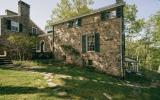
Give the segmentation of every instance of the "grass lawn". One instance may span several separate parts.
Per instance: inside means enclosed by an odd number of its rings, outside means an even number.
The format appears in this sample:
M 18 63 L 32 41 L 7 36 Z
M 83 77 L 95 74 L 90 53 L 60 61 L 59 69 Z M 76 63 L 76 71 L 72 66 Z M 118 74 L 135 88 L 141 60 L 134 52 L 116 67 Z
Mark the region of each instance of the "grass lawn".
M 75 66 L 77 65 L 69 65 L 58 62 L 48 61 L 36 61 L 32 62 L 15 62 L 15 64 L 13 68 L 4 68 L 7 66 L 1 66 L 0 69 L 0 100 L 62 100 L 71 100 L 105 100 L 109 99 L 118 100 L 160 100 L 160 74 L 154 73 L 155 72 L 144 71 L 143 76 L 141 77 L 133 75 L 128 76 L 125 80 L 121 80 L 117 78 L 101 73 L 96 72 L 92 70 L 85 68 L 80 68 Z M 51 82 L 58 84 L 58 87 L 54 88 L 50 87 L 48 87 L 47 82 L 44 78 L 44 76 L 40 73 L 52 73 L 53 77 Z M 30 72 L 33 71 L 35 72 Z

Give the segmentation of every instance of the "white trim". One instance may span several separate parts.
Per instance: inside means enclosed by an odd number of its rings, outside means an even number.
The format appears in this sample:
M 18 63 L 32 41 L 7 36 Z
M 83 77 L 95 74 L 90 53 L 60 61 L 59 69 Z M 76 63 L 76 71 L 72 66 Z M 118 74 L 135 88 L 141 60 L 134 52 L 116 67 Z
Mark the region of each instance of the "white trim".
M 7 52 L 5 50 L 2 56 L 1 54 L 0 57 L 6 57 L 7 56 Z
M 95 52 L 95 33 L 97 32 L 93 32 L 89 34 L 86 34 L 86 51 L 89 52 Z M 94 50 L 90 51 L 88 49 L 88 37 L 90 36 L 94 36 Z

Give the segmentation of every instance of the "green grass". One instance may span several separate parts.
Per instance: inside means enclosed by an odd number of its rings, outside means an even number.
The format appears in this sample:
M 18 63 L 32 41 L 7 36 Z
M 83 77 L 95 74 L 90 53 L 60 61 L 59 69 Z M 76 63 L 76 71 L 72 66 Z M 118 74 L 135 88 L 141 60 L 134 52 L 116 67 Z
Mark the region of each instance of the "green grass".
M 143 76 L 141 77 L 133 75 L 131 75 L 127 76 L 124 80 L 101 73 L 85 68 L 81 68 L 75 65 L 68 65 L 61 62 L 55 62 L 51 60 L 47 61 L 37 61 L 39 60 L 32 62 L 18 62 L 16 61 L 15 67 L 11 68 L 7 68 L 1 67 L 0 70 L 0 100 L 62 100 L 70 99 L 77 100 L 107 100 L 106 94 L 114 100 L 160 100 L 160 95 L 159 97 L 160 92 L 160 88 L 159 86 L 155 87 L 147 88 L 153 85 L 153 83 L 160 84 L 160 75 L 156 73 L 147 71 L 144 71 Z M 32 73 L 26 70 L 30 70 L 38 72 L 44 72 L 53 73 L 54 76 L 52 81 L 57 84 L 60 86 L 56 89 L 56 90 L 52 88 L 47 87 L 47 83 L 39 73 Z M 68 94 L 64 96 L 62 96 L 58 94 L 62 92 L 66 92 Z

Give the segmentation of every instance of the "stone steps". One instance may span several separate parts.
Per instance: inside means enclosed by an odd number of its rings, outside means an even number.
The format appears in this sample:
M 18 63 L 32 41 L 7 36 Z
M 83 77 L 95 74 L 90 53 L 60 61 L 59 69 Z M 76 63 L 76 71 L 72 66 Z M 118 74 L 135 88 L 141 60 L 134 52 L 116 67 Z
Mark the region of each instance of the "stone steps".
M 6 57 L 0 57 L 0 65 L 12 64 L 12 61 Z

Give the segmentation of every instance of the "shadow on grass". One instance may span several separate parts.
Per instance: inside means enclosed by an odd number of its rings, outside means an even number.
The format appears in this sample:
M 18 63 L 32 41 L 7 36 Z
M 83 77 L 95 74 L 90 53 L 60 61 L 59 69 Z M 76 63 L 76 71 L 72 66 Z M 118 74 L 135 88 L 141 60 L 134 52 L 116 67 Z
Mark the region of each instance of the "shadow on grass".
M 25 86 L 27 87 L 23 86 L 25 87 L 21 86 L 1 86 L 0 89 L 0 95 L 12 95 L 19 94 L 17 95 L 22 94 L 26 94 L 24 95 L 31 94 L 37 94 L 42 93 L 46 94 L 47 98 L 48 96 L 52 97 L 55 97 L 63 99 L 71 98 L 67 95 L 62 95 L 58 93 L 65 92 L 65 90 L 60 87 L 53 88 L 47 87 L 48 88 L 43 88 L 39 89 L 41 88 L 31 87 L 29 87 Z M 54 91 L 54 89 L 59 89 L 56 91 Z
M 21 87 L 7 86 L 0 86 L 0 93 L 1 95 L 12 94 L 30 94 L 38 92 L 39 92 L 41 91 L 37 88 L 33 87 Z
M 51 88 L 48 88 L 40 89 L 33 87 L 8 87 L 8 86 L 0 88 L 0 94 L 16 94 L 30 93 L 28 94 L 37 93 L 47 93 L 48 96 L 52 96 L 65 98 L 63 97 L 58 95 L 59 92 L 67 92 L 66 98 L 70 98 L 75 97 L 79 98 L 83 100 L 85 99 L 88 100 L 92 100 L 96 99 L 101 100 L 106 100 L 106 97 L 102 94 L 105 93 L 109 95 L 114 99 L 123 100 L 130 99 L 134 99 L 139 98 L 136 100 L 150 100 L 150 99 L 154 100 L 158 100 L 160 99 L 159 92 L 159 88 L 149 88 L 151 89 L 145 88 L 140 88 L 132 87 L 124 85 L 124 81 L 118 79 L 108 75 L 84 68 L 81 68 L 75 65 L 72 65 L 66 64 L 62 62 L 56 62 L 52 61 L 48 62 L 44 61 L 39 61 L 37 62 L 41 65 L 40 67 L 26 68 L 11 68 L 9 69 L 16 70 L 29 70 L 39 72 L 44 72 L 56 74 L 68 75 L 72 77 L 73 78 L 69 79 L 62 78 L 63 82 L 64 80 L 64 85 L 59 87 L 61 89 L 57 91 L 52 91 L 55 89 Z M 132 83 L 147 84 L 145 83 L 150 84 L 151 80 L 150 81 L 149 77 L 144 76 L 142 77 L 131 75 L 126 78 L 125 81 L 129 81 Z M 82 77 L 86 79 L 79 79 L 79 77 Z M 157 75 L 156 77 L 160 75 L 156 74 Z

